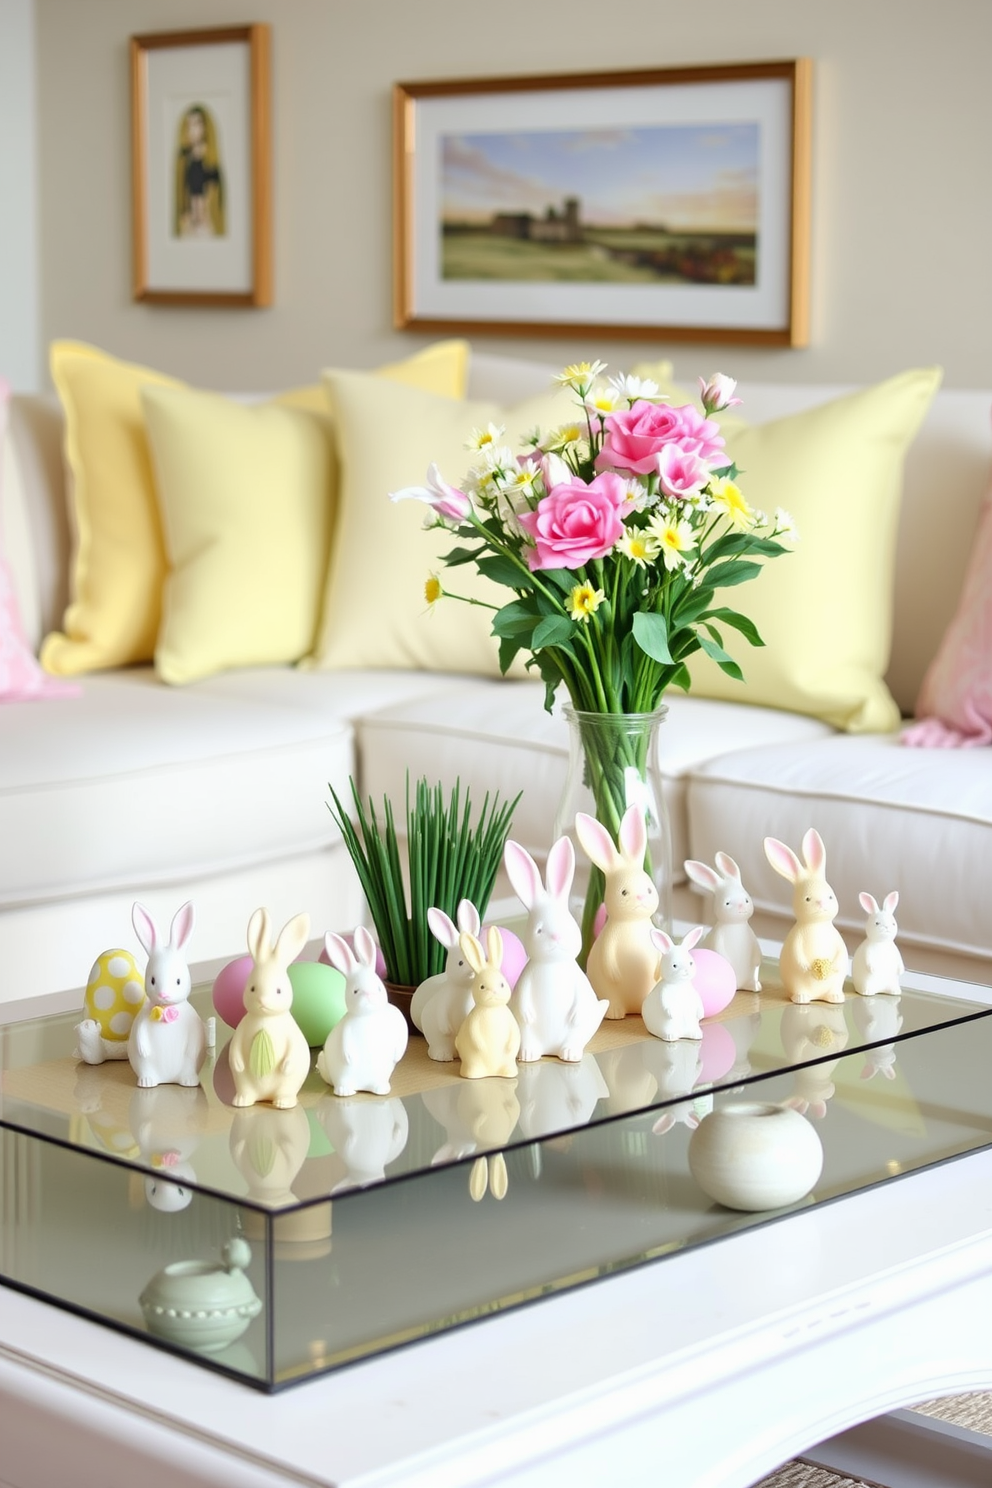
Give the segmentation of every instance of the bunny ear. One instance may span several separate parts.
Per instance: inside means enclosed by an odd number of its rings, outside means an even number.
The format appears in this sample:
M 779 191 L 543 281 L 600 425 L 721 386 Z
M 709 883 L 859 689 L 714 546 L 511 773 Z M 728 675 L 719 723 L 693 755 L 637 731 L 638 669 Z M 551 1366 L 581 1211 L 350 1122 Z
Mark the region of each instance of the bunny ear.
M 899 901 L 899 895 L 898 891 L 891 891 L 886 897 L 884 901 L 884 908 L 888 913 L 893 913 L 897 906 Z
M 499 928 L 494 925 L 489 927 L 487 935 L 488 962 L 494 969 L 499 970 L 501 966 L 503 957 L 503 939 Z
M 249 921 L 247 933 L 247 942 L 249 951 L 257 964 L 267 958 L 271 949 L 270 921 L 268 911 L 264 908 L 258 908 L 252 915 Z
M 485 958 L 482 945 L 478 939 L 470 933 L 464 931 L 459 937 L 459 945 L 466 960 L 473 971 L 477 973 L 481 972 L 485 964 Z
M 332 932 L 327 932 L 324 939 L 325 951 L 332 966 L 347 977 L 357 969 L 358 961 L 351 947 L 340 935 Z
M 436 940 L 447 949 L 452 949 L 458 942 L 458 930 L 453 922 L 445 912 L 436 907 L 430 907 L 427 912 L 427 918 L 429 927 Z
M 187 901 L 176 913 L 172 921 L 170 933 L 170 945 L 174 948 L 180 949 L 184 948 L 190 938 L 194 923 L 194 912 L 192 903 Z
M 570 837 L 562 836 L 553 844 L 548 856 L 546 871 L 547 892 L 555 899 L 566 900 L 571 886 L 575 868 L 575 858 L 574 849 Z
M 362 964 L 374 970 L 377 958 L 377 949 L 375 941 L 366 927 L 358 926 L 354 932 L 353 939 L 357 960 Z
M 653 926 L 650 931 L 650 938 L 651 942 L 657 950 L 664 954 L 672 949 L 674 943 L 669 935 L 665 932 Z
M 741 873 L 738 865 L 734 859 L 724 852 L 716 852 L 715 857 L 716 868 L 727 878 L 741 882 Z
M 280 932 L 275 945 L 275 957 L 280 964 L 287 966 L 300 955 L 306 944 L 310 930 L 310 919 L 308 913 L 301 913 L 290 920 Z
M 470 933 L 478 937 L 481 931 L 481 917 L 474 904 L 466 897 L 459 902 L 456 913 L 458 927 L 459 931 Z
M 684 869 L 689 879 L 700 887 L 713 891 L 717 890 L 721 882 L 719 875 L 709 866 L 697 860 L 685 860 Z
M 863 891 L 859 895 L 859 902 L 863 910 L 869 914 L 877 914 L 879 910 L 879 906 L 871 894 Z
M 599 821 L 585 813 L 579 812 L 575 819 L 575 829 L 581 846 L 594 865 L 606 873 L 616 868 L 621 862 L 615 846 L 608 832 Z
M 706 927 L 702 926 L 695 926 L 684 936 L 681 942 L 681 947 L 690 950 L 696 945 L 706 932 Z
M 826 854 L 824 844 L 819 834 L 814 828 L 810 828 L 803 837 L 802 848 L 804 859 L 808 869 L 817 874 L 821 874 L 825 871 Z
M 143 905 L 136 901 L 132 907 L 132 924 L 138 939 L 146 953 L 151 955 L 158 943 L 159 938 L 156 925 L 151 915 Z
M 802 873 L 802 866 L 796 854 L 786 845 L 777 839 L 767 836 L 764 840 L 764 848 L 767 859 L 775 871 L 794 884 Z
M 543 887 L 539 871 L 532 857 L 522 846 L 511 839 L 506 842 L 504 853 L 504 864 L 512 887 L 525 908 L 530 909 L 542 891 Z
M 647 835 L 645 817 L 641 808 L 635 802 L 627 810 L 622 818 L 619 833 L 619 845 L 622 855 L 630 865 L 640 868 L 643 864 L 647 842 Z

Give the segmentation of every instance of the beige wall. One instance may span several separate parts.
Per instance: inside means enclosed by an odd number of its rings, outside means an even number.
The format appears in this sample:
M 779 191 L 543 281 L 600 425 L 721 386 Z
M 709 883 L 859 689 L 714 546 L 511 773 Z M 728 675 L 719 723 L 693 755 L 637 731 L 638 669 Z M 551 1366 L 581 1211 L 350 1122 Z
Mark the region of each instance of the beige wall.
M 713 0 L 701 6 L 660 0 L 378 0 L 37 0 L 43 338 L 73 335 L 213 387 L 270 388 L 310 379 L 325 364 L 371 365 L 412 350 L 429 338 L 391 330 L 390 84 L 399 80 L 811 56 L 815 63 L 812 345 L 794 351 L 488 338 L 487 347 L 554 361 L 601 353 L 620 367 L 650 351 L 671 350 L 683 378 L 719 365 L 741 377 L 809 381 L 870 381 L 912 364 L 942 362 L 951 386 L 992 386 L 992 177 L 987 154 L 992 132 L 992 94 L 986 73 L 992 49 L 992 3 L 980 0 Z M 209 311 L 139 306 L 130 301 L 128 34 L 250 20 L 274 24 L 276 305 L 265 311 Z

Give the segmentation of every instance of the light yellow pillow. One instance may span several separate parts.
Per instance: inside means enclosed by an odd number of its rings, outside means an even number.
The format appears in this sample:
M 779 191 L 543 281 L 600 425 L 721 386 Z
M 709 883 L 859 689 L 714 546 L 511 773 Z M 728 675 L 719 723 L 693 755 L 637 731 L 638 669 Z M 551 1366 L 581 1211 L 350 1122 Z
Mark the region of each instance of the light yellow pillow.
M 498 645 L 491 635 L 492 609 L 443 599 L 428 611 L 423 585 L 433 570 L 451 592 L 497 608 L 510 601 L 513 592 L 477 575 L 472 564 L 446 570 L 441 556 L 458 541 L 443 529 L 422 530 L 428 508 L 416 500 L 390 504 L 389 492 L 424 483 L 428 466 L 435 461 L 449 483 L 458 486 L 474 458 L 465 445 L 473 429 L 503 423 L 507 445 L 521 450 L 523 436 L 536 425 L 545 430 L 569 419 L 573 406 L 570 393 L 548 393 L 507 410 L 492 402 L 454 403 L 415 389 L 350 371 L 327 371 L 325 384 L 337 431 L 340 463 L 339 497 L 321 631 L 311 665 L 322 667 L 404 667 L 499 676 Z M 510 675 L 528 675 L 519 657 Z
M 802 413 L 754 427 L 730 420 L 725 427 L 727 447 L 741 471 L 741 485 L 751 505 L 771 514 L 780 506 L 795 517 L 801 539 L 792 554 L 769 561 L 758 578 L 723 593 L 723 602 L 753 620 L 766 645 L 753 649 L 730 627 L 721 628 L 724 645 L 744 671 L 744 684 L 728 677 L 700 652 L 689 659 L 693 695 L 766 705 L 813 715 L 850 732 L 886 731 L 899 726 L 899 711 L 883 680 L 890 652 L 894 563 L 904 457 L 941 382 L 940 368 L 914 370 Z
M 331 515 L 329 501 L 331 450 L 320 421 L 306 411 L 272 404 L 246 407 L 219 395 L 189 390 L 149 386 L 141 390 L 146 429 L 152 456 L 169 565 L 163 593 L 162 617 L 155 652 L 156 669 L 166 683 L 186 683 L 230 667 L 294 662 L 312 648 L 325 576 Z
M 53 342 L 50 366 L 66 419 L 66 449 L 74 523 L 78 535 L 71 582 L 72 599 L 64 618 L 64 630 L 47 636 L 40 655 L 48 672 L 67 675 L 151 660 L 155 651 L 167 563 L 141 406 L 141 389 L 147 385 L 180 388 L 185 384 L 148 368 L 125 362 L 83 343 Z M 431 345 L 405 361 L 381 369 L 380 376 L 416 382 L 452 398 L 462 398 L 467 374 L 468 344 L 460 339 Z M 333 438 L 323 391 L 319 386 L 282 395 L 280 403 L 309 409 L 323 418 L 326 438 Z M 328 503 L 333 501 L 333 450 Z

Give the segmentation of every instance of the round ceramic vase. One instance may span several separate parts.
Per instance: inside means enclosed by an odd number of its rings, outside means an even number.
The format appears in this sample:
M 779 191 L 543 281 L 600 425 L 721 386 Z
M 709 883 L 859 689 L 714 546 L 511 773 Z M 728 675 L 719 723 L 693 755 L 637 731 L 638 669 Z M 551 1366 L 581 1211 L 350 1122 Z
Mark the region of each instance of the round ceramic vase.
M 139 1298 L 149 1331 L 173 1343 L 202 1352 L 214 1352 L 225 1348 L 243 1334 L 263 1307 L 242 1268 L 250 1262 L 251 1250 L 244 1240 L 235 1239 L 225 1247 L 223 1263 L 194 1261 L 172 1263 L 154 1276 Z
M 729 1208 L 750 1212 L 778 1209 L 795 1203 L 807 1195 L 820 1177 L 823 1161 L 822 1143 L 812 1125 L 794 1109 L 784 1105 L 743 1101 L 722 1106 L 705 1117 L 691 1137 L 688 1152 L 690 1170 L 697 1183 L 709 1197 Z

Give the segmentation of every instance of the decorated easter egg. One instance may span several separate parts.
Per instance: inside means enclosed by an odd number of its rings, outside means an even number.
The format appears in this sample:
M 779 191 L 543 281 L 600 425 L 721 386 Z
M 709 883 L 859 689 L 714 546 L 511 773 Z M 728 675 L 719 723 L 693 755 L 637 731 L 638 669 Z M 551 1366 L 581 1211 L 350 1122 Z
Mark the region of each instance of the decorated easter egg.
M 692 957 L 696 967 L 693 983 L 702 1000 L 705 1016 L 710 1017 L 724 1010 L 733 999 L 737 989 L 735 972 L 730 962 L 718 953 L 707 949 L 693 948 Z
M 213 1004 L 217 1013 L 229 1027 L 236 1028 L 244 1015 L 245 1010 L 243 997 L 249 974 L 254 963 L 251 955 L 245 954 L 228 963 L 217 976 L 214 982 L 212 992 Z
M 111 1042 L 126 1042 L 135 1016 L 145 1000 L 143 975 L 131 953 L 121 948 L 115 948 L 103 952 L 97 958 L 90 973 L 84 995 L 84 1009 L 87 1017 L 96 1021 L 100 1028 L 101 1037 Z
M 295 961 L 289 966 L 289 977 L 293 992 L 292 1015 L 311 1048 L 322 1046 L 330 1030 L 343 1018 L 345 1011 L 345 978 L 338 970 L 320 962 Z

